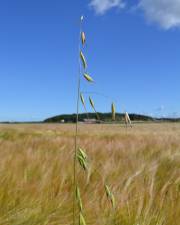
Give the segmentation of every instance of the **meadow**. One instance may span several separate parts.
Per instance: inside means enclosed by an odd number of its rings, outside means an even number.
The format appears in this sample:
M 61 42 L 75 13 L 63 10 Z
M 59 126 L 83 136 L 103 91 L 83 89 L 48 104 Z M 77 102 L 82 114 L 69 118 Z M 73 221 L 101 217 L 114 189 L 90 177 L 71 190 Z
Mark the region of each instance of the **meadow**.
M 156 124 L 150 123 L 148 124 L 137 124 L 131 128 L 127 129 L 122 125 L 106 125 L 104 124 L 92 125 L 79 124 L 78 145 L 85 149 L 89 157 L 89 161 L 88 176 L 78 166 L 78 179 L 84 206 L 84 214 L 88 225 L 180 225 L 180 124 L 176 123 L 168 123 Z M 73 161 L 75 126 L 72 124 L 29 124 L 3 125 L 0 125 L 0 225 L 71 225 L 73 218 L 72 212 L 73 202 Z M 107 199 L 104 189 L 105 182 L 110 186 L 115 198 L 116 206 L 113 210 Z

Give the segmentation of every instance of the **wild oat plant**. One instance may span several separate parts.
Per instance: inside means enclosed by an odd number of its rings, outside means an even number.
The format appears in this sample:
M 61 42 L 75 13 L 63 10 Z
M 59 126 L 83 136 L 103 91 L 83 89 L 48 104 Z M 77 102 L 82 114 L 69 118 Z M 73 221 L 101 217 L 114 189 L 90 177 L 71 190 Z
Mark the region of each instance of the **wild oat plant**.
M 84 225 L 86 224 L 83 212 L 83 206 L 80 192 L 80 188 L 78 182 L 77 171 L 77 167 L 76 163 L 78 160 L 80 167 L 85 171 L 89 170 L 88 169 L 88 158 L 85 150 L 79 147 L 78 142 L 78 126 L 79 108 L 79 104 L 80 100 L 86 112 L 88 118 L 88 113 L 86 107 L 85 100 L 83 95 L 81 92 L 81 75 L 82 77 L 82 74 L 86 81 L 90 83 L 94 82 L 93 78 L 90 76 L 87 70 L 87 62 L 86 58 L 84 54 L 84 49 L 86 42 L 86 36 L 84 31 L 82 30 L 83 26 L 84 17 L 82 16 L 81 15 L 80 24 L 80 28 L 79 49 L 80 54 L 79 59 L 79 72 L 78 77 L 77 96 L 78 94 L 77 101 L 76 123 L 75 145 L 74 160 L 74 193 L 73 214 L 73 224 L 75 225 L 76 223 L 76 201 L 78 206 L 79 221 L 79 225 Z M 105 184 L 105 188 L 108 199 L 110 199 L 114 208 L 115 202 L 114 195 L 110 192 L 109 187 Z M 100 122 L 100 118 L 97 111 L 95 107 L 94 100 L 93 102 L 92 97 L 89 96 L 89 102 L 92 108 L 96 115 L 98 121 L 99 120 Z M 111 107 L 112 113 L 112 120 L 115 120 L 115 105 L 113 102 Z

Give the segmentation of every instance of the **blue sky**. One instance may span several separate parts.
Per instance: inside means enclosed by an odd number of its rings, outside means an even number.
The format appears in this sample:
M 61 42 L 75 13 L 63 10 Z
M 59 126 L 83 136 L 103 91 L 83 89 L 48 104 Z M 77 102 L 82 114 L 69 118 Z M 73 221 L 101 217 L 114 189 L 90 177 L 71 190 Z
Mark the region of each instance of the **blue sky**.
M 110 105 L 112 100 L 116 103 L 117 111 L 121 112 L 125 110 L 130 112 L 169 116 L 180 116 L 180 4 L 179 0 L 139 0 L 135 1 L 129 0 L 78 0 L 74 1 L 44 0 L 33 0 L 29 1 L 19 0 L 0 1 L 0 76 L 1 80 L 0 97 L 0 121 L 11 120 L 39 120 L 58 114 L 75 112 L 76 102 L 76 87 L 78 71 L 78 50 L 79 18 L 83 14 L 85 18 L 84 23 L 84 28 L 87 38 L 85 53 L 88 63 L 88 70 L 95 80 L 94 84 L 90 85 L 82 79 L 82 91 L 102 93 L 105 97 L 97 94 L 92 95 L 98 111 L 110 111 Z M 87 93 L 84 98 L 89 98 Z

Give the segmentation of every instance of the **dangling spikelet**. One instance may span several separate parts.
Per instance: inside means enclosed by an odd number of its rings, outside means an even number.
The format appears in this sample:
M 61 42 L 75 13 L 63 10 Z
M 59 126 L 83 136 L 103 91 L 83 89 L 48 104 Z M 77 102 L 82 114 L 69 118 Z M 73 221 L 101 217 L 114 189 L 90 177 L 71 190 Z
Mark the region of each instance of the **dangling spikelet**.
M 116 117 L 116 113 L 115 104 L 113 102 L 111 107 L 112 113 L 112 120 L 115 121 Z
M 88 168 L 88 164 L 87 166 L 88 163 L 87 160 L 87 156 L 85 152 L 83 152 L 85 151 L 81 149 L 81 148 L 79 148 L 77 154 L 77 158 L 81 167 L 85 170 L 89 169 Z
M 125 112 L 125 120 L 126 124 L 127 124 L 131 125 L 131 121 L 129 116 L 127 112 Z
M 90 76 L 86 73 L 84 73 L 84 77 L 87 81 L 91 82 L 95 82 L 94 81 L 91 77 L 92 76 Z
M 84 98 L 81 92 L 80 95 L 81 102 L 84 108 L 87 115 L 87 118 L 89 118 L 89 117 L 86 107 Z
M 87 162 L 86 161 L 82 156 L 78 155 L 77 158 L 81 167 L 86 171 L 87 169 Z
M 91 97 L 89 97 L 89 101 L 91 106 L 96 114 L 97 120 L 101 121 L 100 120 L 100 117 L 95 108 L 95 106 L 93 100 L 92 101 Z
M 81 37 L 82 45 L 84 45 L 86 41 L 85 33 L 83 32 L 81 32 Z
M 87 65 L 85 57 L 82 52 L 81 50 L 80 52 L 80 56 L 84 69 L 88 68 L 87 67 Z
M 85 219 L 84 218 L 81 212 L 80 211 L 79 218 L 79 225 L 86 225 Z
M 89 101 L 93 109 L 95 110 L 95 106 L 93 100 L 92 101 L 91 97 L 89 97 Z
M 87 155 L 84 151 L 84 150 L 80 148 L 78 149 L 78 153 L 81 157 L 82 156 L 83 159 L 86 160 L 87 160 Z
M 115 200 L 114 196 L 110 190 L 110 189 L 106 184 L 105 186 L 105 190 L 107 198 L 109 199 L 111 203 L 113 208 L 115 207 Z
M 128 123 L 128 116 L 126 111 L 125 113 L 125 120 L 126 126 Z
M 130 125 L 131 123 L 131 121 L 128 113 L 127 114 L 128 119 Z
M 80 98 L 83 105 L 85 108 L 85 101 L 83 96 L 81 92 L 80 94 Z
M 111 203 L 113 208 L 115 208 L 115 199 L 113 194 L 111 192 Z
M 78 205 L 81 212 L 83 208 L 82 203 L 80 192 L 79 187 L 76 187 L 76 198 L 78 202 Z
M 107 185 L 103 186 L 105 187 L 105 190 L 107 198 L 110 198 L 111 194 L 111 192 L 108 186 Z

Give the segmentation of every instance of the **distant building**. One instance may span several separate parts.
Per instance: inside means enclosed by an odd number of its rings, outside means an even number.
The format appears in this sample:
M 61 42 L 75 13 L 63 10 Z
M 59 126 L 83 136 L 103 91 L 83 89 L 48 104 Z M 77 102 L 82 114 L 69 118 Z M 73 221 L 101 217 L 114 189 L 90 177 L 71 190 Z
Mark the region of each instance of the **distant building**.
M 65 123 L 65 120 L 63 119 L 59 122 L 61 123 Z
M 83 119 L 84 123 L 92 124 L 97 123 L 97 120 L 95 119 L 84 119 L 84 121 Z

